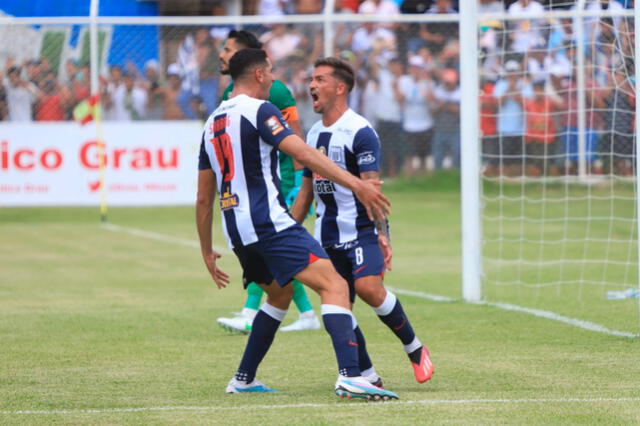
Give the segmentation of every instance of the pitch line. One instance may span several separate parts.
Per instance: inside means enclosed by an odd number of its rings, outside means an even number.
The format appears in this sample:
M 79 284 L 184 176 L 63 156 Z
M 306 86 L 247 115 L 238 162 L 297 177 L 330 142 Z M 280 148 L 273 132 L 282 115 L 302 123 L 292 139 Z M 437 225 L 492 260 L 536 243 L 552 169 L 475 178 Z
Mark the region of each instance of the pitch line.
M 478 302 L 473 304 L 475 304 L 493 307 L 505 310 L 529 314 L 538 317 L 552 320 L 587 330 L 615 336 L 630 338 L 638 338 L 640 335 L 627 332 L 609 329 L 599 324 L 560 315 L 553 312 L 519 306 L 505 303 L 493 302 Z M 438 302 L 453 302 L 457 300 L 447 297 L 416 291 L 405 290 L 386 286 L 396 293 L 420 298 Z
M 612 403 L 640 402 L 640 398 L 546 398 L 534 399 L 522 398 L 524 399 L 470 399 L 448 400 L 426 400 L 375 402 L 368 403 L 318 404 L 309 403 L 264 405 L 234 406 L 176 406 L 154 407 L 117 408 L 95 409 L 73 409 L 51 410 L 17 410 L 13 411 L 7 410 L 0 411 L 0 415 L 28 415 L 101 414 L 177 411 L 235 411 L 258 410 L 270 410 L 308 408 L 347 408 L 351 410 L 355 408 L 365 407 L 368 409 L 374 407 L 393 405 L 462 405 L 485 404 L 526 404 L 549 403 Z
M 119 232 L 139 237 L 162 242 L 184 246 L 194 248 L 200 248 L 200 244 L 195 240 L 177 237 L 145 230 L 139 228 L 127 227 L 109 223 L 105 223 L 100 225 L 103 229 L 114 232 Z M 216 250 L 221 253 L 229 254 L 232 252 L 226 248 L 220 247 L 216 247 Z
M 548 319 L 591 331 L 620 337 L 631 338 L 638 338 L 640 335 L 627 332 L 609 329 L 599 324 L 560 315 L 552 312 L 503 303 L 491 302 L 479 302 L 476 304 L 494 307 L 499 309 L 529 314 L 538 317 Z M 113 232 L 118 232 L 162 242 L 196 248 L 200 248 L 200 243 L 194 240 L 176 237 L 132 227 L 128 227 L 107 223 L 101 225 L 102 228 Z M 408 290 L 388 286 L 386 287 L 398 294 L 416 297 L 437 302 L 454 302 L 458 300 L 446 296 L 436 295 L 418 291 Z M 230 250 L 221 247 L 216 249 L 221 253 L 230 254 Z

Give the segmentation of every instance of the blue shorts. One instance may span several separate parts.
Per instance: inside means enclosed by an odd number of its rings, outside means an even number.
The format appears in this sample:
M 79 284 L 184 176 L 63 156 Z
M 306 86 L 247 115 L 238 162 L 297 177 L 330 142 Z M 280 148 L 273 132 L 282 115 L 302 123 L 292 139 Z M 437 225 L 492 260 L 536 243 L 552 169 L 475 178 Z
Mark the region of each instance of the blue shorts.
M 249 283 L 269 284 L 275 279 L 280 286 L 284 286 L 290 282 L 296 274 L 303 270 L 316 258 L 329 258 L 326 253 L 315 239 L 300 225 L 296 224 L 265 239 L 245 246 L 235 247 L 233 250 L 240 262 L 243 269 L 243 281 L 245 289 Z
M 377 235 L 372 233 L 371 235 L 360 239 L 345 243 L 332 246 L 325 248 L 328 255 L 337 271 L 348 282 L 351 303 L 355 302 L 355 288 L 354 284 L 356 280 L 362 277 L 374 275 L 383 275 L 385 268 L 382 252 L 378 244 Z

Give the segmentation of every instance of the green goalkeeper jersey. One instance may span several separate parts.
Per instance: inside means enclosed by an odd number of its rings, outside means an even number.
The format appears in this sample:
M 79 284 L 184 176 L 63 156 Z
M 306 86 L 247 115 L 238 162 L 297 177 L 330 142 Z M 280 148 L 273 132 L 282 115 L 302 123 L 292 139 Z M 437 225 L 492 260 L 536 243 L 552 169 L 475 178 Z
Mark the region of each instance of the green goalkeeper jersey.
M 295 102 L 292 94 L 285 84 L 279 80 L 275 80 L 272 85 L 268 101 L 275 105 L 281 112 L 288 123 L 299 119 Z M 279 160 L 281 180 L 281 190 L 285 199 L 294 187 L 294 167 L 292 158 L 282 152 L 279 152 Z M 233 89 L 233 82 L 225 90 L 222 96 L 222 100 L 228 100 L 229 96 Z

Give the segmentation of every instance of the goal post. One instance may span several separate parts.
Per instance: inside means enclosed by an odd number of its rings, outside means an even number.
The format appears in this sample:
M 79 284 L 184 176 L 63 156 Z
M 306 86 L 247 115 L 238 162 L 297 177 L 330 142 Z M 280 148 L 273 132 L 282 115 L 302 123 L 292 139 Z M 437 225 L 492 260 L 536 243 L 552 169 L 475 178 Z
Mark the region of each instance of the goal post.
M 472 302 L 478 302 L 482 299 L 481 282 L 481 233 L 480 210 L 480 180 L 479 117 L 478 30 L 477 3 L 472 1 L 460 10 L 460 59 L 461 113 L 460 117 L 461 135 L 461 163 L 462 269 L 462 296 L 465 301 Z

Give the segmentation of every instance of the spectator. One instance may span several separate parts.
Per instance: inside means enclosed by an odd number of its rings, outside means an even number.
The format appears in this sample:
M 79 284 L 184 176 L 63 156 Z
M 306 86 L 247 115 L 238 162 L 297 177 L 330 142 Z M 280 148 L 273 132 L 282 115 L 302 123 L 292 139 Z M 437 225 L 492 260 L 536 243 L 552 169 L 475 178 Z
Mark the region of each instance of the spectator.
M 634 87 L 630 80 L 628 72 L 623 66 L 614 71 L 609 88 L 598 98 L 603 100 L 601 107 L 605 108 L 603 134 L 600 151 L 610 153 L 607 166 L 611 173 L 621 176 L 632 176 L 634 168 L 634 156 L 636 155 L 634 118 L 636 97 Z
M 5 91 L 4 85 L 0 85 L 0 121 L 1 121 L 7 120 L 8 116 L 7 103 L 6 89 Z
M 285 14 L 285 10 L 289 7 L 289 0 L 259 0 L 258 9 L 258 14 L 262 16 L 281 16 Z
M 561 136 L 563 157 L 564 161 L 561 165 L 567 173 L 573 174 L 577 173 L 578 157 L 578 143 L 579 139 L 578 116 L 579 112 L 578 101 L 577 68 L 574 68 L 569 76 L 563 77 L 552 77 L 557 93 L 561 96 L 565 114 L 560 115 L 560 122 L 563 126 Z M 602 101 L 601 90 L 591 73 L 585 72 L 585 96 L 586 100 L 585 111 L 586 115 L 584 136 L 585 140 L 586 161 L 589 168 L 595 167 L 595 163 L 597 159 L 598 130 L 601 126 L 601 120 L 596 111 L 606 105 Z
M 480 127 L 482 139 L 482 146 L 485 168 L 484 175 L 490 177 L 498 176 L 499 172 L 500 150 L 499 151 L 500 142 L 497 136 L 497 115 L 496 117 L 497 102 L 493 94 L 495 86 L 495 81 L 490 78 L 485 78 L 481 84 L 480 91 Z
M 144 68 L 144 73 L 140 87 L 147 92 L 146 93 L 147 102 L 145 119 L 152 120 L 159 120 L 163 118 L 164 112 L 164 104 L 161 92 L 159 69 L 159 65 L 157 61 L 153 59 L 146 61 Z
M 335 0 L 335 8 L 336 12 L 345 13 L 357 13 L 360 1 L 361 0 Z
M 621 12 L 625 10 L 622 4 L 615 0 L 587 0 L 585 3 L 585 10 L 591 12 L 596 12 L 610 10 L 614 12 Z M 591 43 L 599 38 L 601 29 L 600 18 L 596 16 L 588 17 L 588 16 L 583 19 L 584 37 L 586 43 Z M 621 15 L 618 15 L 613 18 L 609 18 L 616 37 L 620 36 L 619 32 L 622 19 Z M 577 30 L 578 20 L 574 20 L 573 27 L 573 33 L 577 34 Z M 577 10 L 578 4 L 572 6 L 572 10 Z
M 524 107 L 526 120 L 525 169 L 526 175 L 534 177 L 542 175 L 557 175 L 558 171 L 553 162 L 556 152 L 556 141 L 558 134 L 556 129 L 554 112 L 563 106 L 546 94 L 545 80 L 538 80 L 533 82 L 533 97 L 529 99 L 524 99 Z
M 544 8 L 537 0 L 518 0 L 508 8 L 508 13 L 514 16 L 523 17 L 523 19 L 516 20 L 512 20 L 510 26 L 510 38 L 512 42 L 511 47 L 515 52 L 525 53 L 541 39 L 542 35 L 540 21 L 536 19 L 527 18 L 528 15 L 536 15 L 544 12 Z
M 35 121 L 63 121 L 65 118 L 65 110 L 69 101 L 69 91 L 65 88 L 61 88 L 57 81 L 57 77 L 53 71 L 48 71 L 40 84 L 40 89 L 37 93 L 38 101 L 35 108 Z
M 397 4 L 392 0 L 364 0 L 358 8 L 358 13 L 365 14 L 373 14 L 378 15 L 389 16 L 398 15 L 400 11 Z M 385 25 L 388 27 L 390 25 Z
M 181 69 L 180 74 L 182 81 L 182 89 L 178 98 L 178 103 L 184 114 L 189 119 L 196 119 L 191 106 L 191 99 L 200 93 L 199 80 L 199 68 L 196 41 L 193 34 L 188 34 L 178 48 L 177 63 Z
M 166 83 L 159 90 L 158 94 L 162 96 L 163 104 L 163 118 L 166 120 L 181 120 L 185 119 L 185 116 L 177 101 L 178 97 L 181 92 L 180 67 L 175 63 L 168 66 L 166 76 Z
M 133 75 L 128 72 L 121 75 L 121 81 L 118 77 L 118 73 L 116 70 L 114 84 L 108 89 L 104 99 L 105 119 L 123 121 L 140 120 L 144 118 L 146 113 L 147 93 L 141 88 L 135 86 Z
M 435 55 L 440 54 L 450 40 L 458 38 L 458 22 L 436 22 L 420 25 L 419 35 L 424 39 L 429 50 Z M 433 4 L 427 11 L 428 14 L 445 14 L 456 13 L 452 6 L 451 0 L 435 0 Z
M 427 171 L 427 158 L 431 153 L 431 143 L 433 130 L 433 120 L 429 107 L 428 102 L 432 97 L 433 84 L 426 70 L 424 61 L 421 56 L 414 55 L 408 59 L 408 74 L 401 76 L 398 81 L 399 100 L 403 108 L 403 120 L 402 125 L 409 156 L 404 167 L 405 172 L 409 174 L 422 171 Z
M 432 109 L 434 113 L 435 129 L 433 140 L 433 152 L 435 169 L 438 170 L 443 167 L 444 157 L 447 152 L 451 156 L 453 167 L 460 168 L 460 90 L 458 82 L 458 74 L 456 70 L 452 69 L 444 69 L 441 75 L 441 84 L 437 86 L 434 92 Z
M 322 2 L 318 2 L 317 0 L 296 0 L 296 13 L 301 14 L 315 14 L 322 13 Z
M 354 32 L 351 44 L 351 49 L 354 53 L 366 56 L 370 52 L 375 49 L 378 54 L 385 55 L 385 58 L 380 59 L 390 59 L 386 56 L 396 50 L 396 39 L 394 33 L 385 28 L 377 27 L 372 22 L 365 22 Z
M 40 87 L 40 84 L 46 72 L 48 72 L 50 69 L 47 64 L 43 60 L 39 59 L 32 59 L 24 62 L 24 68 L 26 72 L 27 80 L 31 82 L 35 87 Z
M 198 67 L 198 80 L 199 93 L 208 115 L 218 106 L 218 90 L 219 86 L 218 69 L 219 67 L 218 50 L 214 41 L 211 37 L 208 29 L 203 27 L 196 32 L 196 55 Z
M 404 158 L 404 144 L 402 140 L 402 117 L 400 99 L 398 88 L 398 80 L 403 73 L 402 66 L 399 57 L 392 58 L 387 64 L 375 62 L 381 60 L 374 51 L 370 58 L 372 77 L 375 81 L 374 89 L 376 129 L 380 137 L 382 158 L 381 171 L 384 176 L 395 177 L 402 167 Z
M 7 65 L 6 77 L 3 82 L 6 95 L 7 108 L 8 112 L 8 120 L 16 122 L 21 122 L 32 121 L 32 107 L 35 101 L 38 90 L 32 83 L 21 78 L 21 68 L 13 65 L 13 61 L 9 58 Z
M 504 6 L 502 1 L 498 0 L 479 0 L 478 9 L 478 13 L 501 13 L 505 11 Z
M 259 39 L 263 44 L 263 48 L 267 53 L 271 60 L 275 62 L 279 61 L 292 54 L 298 47 L 301 41 L 300 35 L 295 30 L 287 30 L 287 26 L 284 24 L 273 24 L 271 30 L 263 34 Z
M 494 96 L 497 100 L 498 126 L 498 133 L 501 143 L 500 157 L 502 162 L 500 172 L 512 177 L 522 174 L 522 157 L 523 153 L 522 146 L 525 129 L 524 123 L 523 98 L 529 98 L 533 95 L 530 85 L 522 75 L 520 64 L 514 60 L 509 60 L 504 65 L 505 76 L 497 82 L 494 91 Z
M 414 14 L 421 14 L 426 12 L 431 2 L 430 0 L 403 0 L 399 10 L 403 13 Z

